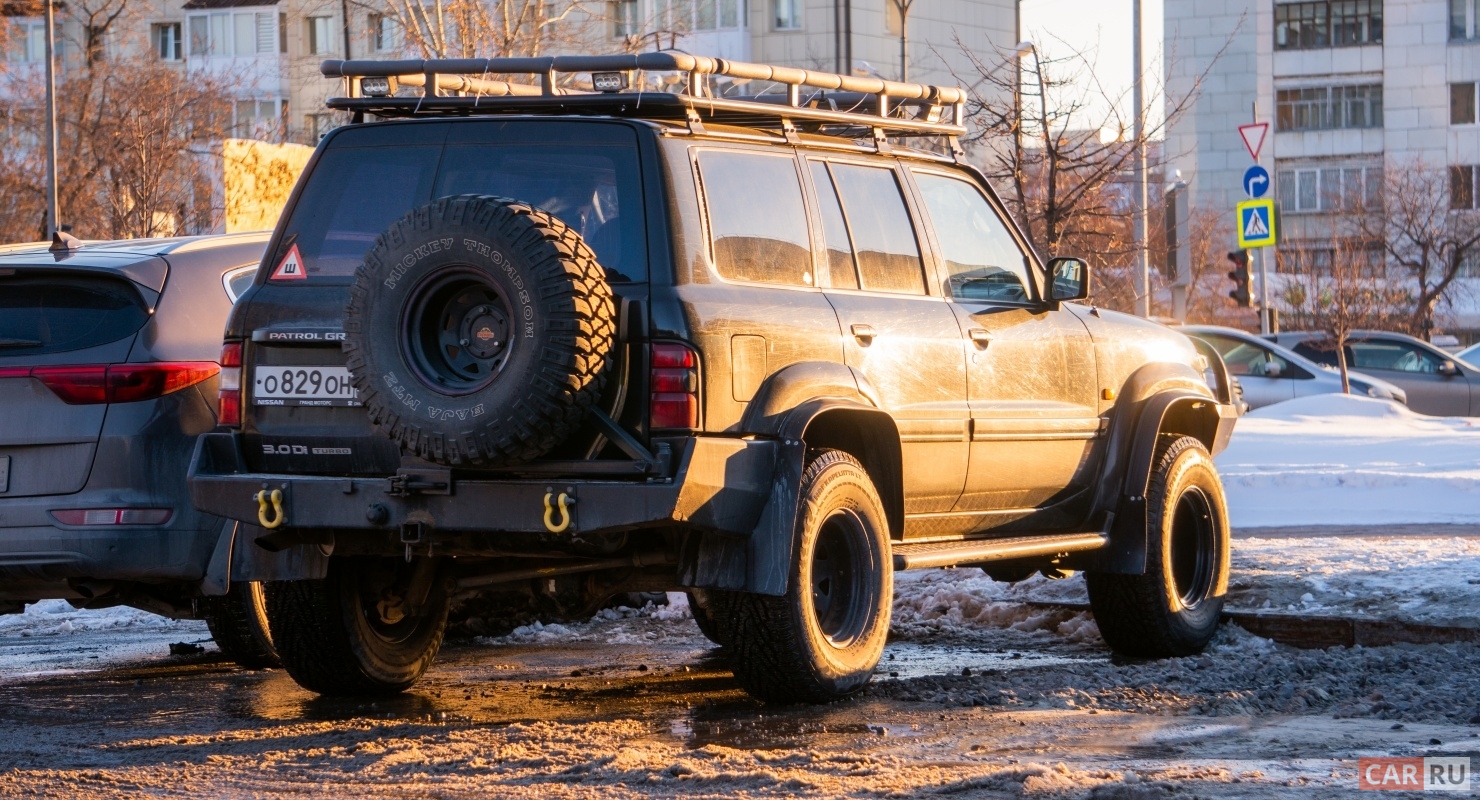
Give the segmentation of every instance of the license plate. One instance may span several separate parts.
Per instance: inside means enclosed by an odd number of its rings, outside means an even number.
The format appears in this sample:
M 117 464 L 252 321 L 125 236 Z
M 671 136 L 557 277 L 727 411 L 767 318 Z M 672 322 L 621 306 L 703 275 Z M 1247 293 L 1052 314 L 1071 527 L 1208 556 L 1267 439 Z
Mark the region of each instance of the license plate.
M 360 406 L 349 370 L 342 366 L 257 366 L 254 370 L 254 379 L 252 396 L 254 405 L 296 406 Z

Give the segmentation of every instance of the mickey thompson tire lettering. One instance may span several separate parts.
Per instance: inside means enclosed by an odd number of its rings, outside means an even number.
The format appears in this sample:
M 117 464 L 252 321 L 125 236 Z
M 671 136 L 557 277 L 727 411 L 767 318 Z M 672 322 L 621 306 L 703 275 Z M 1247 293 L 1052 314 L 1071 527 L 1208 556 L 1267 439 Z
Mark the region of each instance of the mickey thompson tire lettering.
M 345 316 L 344 350 L 349 370 L 373 425 L 410 454 L 445 465 L 499 465 L 525 462 L 546 453 L 574 432 L 602 389 L 615 334 L 613 295 L 593 252 L 576 232 L 554 217 L 517 201 L 488 196 L 465 195 L 440 199 L 410 212 L 383 233 L 356 272 Z

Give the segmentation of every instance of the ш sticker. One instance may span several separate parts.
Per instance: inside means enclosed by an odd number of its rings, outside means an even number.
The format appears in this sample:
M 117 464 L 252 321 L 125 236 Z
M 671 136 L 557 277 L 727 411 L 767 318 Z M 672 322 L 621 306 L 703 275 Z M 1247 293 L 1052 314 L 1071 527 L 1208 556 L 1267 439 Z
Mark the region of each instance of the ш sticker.
M 295 243 L 274 271 L 270 277 L 271 280 L 291 280 L 306 279 L 306 271 L 298 248 Z

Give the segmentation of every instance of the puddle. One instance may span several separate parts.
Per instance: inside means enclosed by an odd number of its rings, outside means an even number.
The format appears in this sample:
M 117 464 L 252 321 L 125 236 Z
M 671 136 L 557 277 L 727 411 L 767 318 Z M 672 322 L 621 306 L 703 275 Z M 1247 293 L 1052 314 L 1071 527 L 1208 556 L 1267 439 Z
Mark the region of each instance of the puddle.
M 1094 663 L 1108 660 L 1108 656 L 1093 657 L 956 645 L 922 644 L 910 642 L 898 642 L 887 645 L 883 658 L 875 669 L 875 679 L 895 678 L 904 679 L 932 676 L 959 675 L 967 668 L 976 673 L 987 670 L 1010 670 L 1064 665 L 1074 663 Z

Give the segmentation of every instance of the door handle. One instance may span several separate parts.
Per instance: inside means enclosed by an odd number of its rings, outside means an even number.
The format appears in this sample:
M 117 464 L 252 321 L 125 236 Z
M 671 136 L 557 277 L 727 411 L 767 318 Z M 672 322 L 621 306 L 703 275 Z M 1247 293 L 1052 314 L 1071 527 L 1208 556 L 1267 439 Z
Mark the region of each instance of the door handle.
M 853 336 L 863 344 L 867 344 L 875 338 L 877 334 L 875 329 L 870 324 L 852 324 L 850 329 Z
M 981 328 L 973 328 L 969 330 L 968 334 L 972 341 L 980 348 L 985 349 L 991 342 L 993 337 L 989 331 Z

